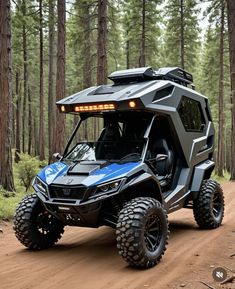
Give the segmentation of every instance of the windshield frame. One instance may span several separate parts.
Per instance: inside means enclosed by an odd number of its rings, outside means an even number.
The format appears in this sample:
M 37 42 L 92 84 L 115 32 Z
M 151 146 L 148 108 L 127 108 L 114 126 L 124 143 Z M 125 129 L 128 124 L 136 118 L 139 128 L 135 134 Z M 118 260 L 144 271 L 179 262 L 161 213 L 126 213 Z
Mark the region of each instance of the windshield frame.
M 80 114 L 80 118 L 72 133 L 72 134 L 67 143 L 64 151 L 62 157 L 61 161 L 65 160 L 66 162 L 66 155 L 67 157 L 77 145 L 77 144 L 81 143 L 85 143 L 87 142 L 80 141 L 74 146 L 69 150 L 69 148 L 75 136 L 83 121 L 84 121 L 89 118 L 100 116 L 101 116 L 101 114 L 97 115 L 98 114 L 88 114 L 84 115 Z M 143 147 L 141 155 L 139 160 L 140 162 L 144 162 L 147 153 L 149 142 L 149 135 L 154 121 L 156 117 L 156 115 L 152 115 L 152 119 L 150 114 L 149 123 L 145 131 L 143 138 L 144 144 L 143 142 Z M 103 116 L 102 114 L 102 118 L 104 118 Z M 77 160 L 80 161 L 82 160 Z

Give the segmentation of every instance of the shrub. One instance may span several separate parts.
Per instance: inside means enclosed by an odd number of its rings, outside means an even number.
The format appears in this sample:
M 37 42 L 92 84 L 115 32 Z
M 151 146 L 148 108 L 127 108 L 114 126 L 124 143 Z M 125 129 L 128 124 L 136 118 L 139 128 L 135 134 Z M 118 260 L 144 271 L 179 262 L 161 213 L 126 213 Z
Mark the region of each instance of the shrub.
M 20 156 L 20 160 L 16 165 L 16 166 L 18 177 L 20 180 L 20 181 L 25 188 L 26 192 L 27 192 L 30 186 L 33 179 L 39 170 L 40 162 L 36 157 L 31 157 L 31 156 L 27 154 L 21 153 Z
M 0 195 L 6 198 L 13 197 L 15 196 L 15 192 L 11 192 L 6 190 L 1 186 L 0 187 Z

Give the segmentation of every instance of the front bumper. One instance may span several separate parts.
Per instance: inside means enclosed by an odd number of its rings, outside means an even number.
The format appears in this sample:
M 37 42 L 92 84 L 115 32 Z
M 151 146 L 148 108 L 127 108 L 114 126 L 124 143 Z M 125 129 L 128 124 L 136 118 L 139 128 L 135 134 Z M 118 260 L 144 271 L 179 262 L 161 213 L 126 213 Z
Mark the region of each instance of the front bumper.
M 71 191 L 69 196 L 61 198 L 60 191 L 54 192 L 51 188 L 47 189 L 51 192 L 43 193 L 34 186 L 36 193 L 46 209 L 58 219 L 62 221 L 65 225 L 85 227 L 98 227 L 103 225 L 102 220 L 102 205 L 104 201 L 106 201 L 116 195 L 122 190 L 121 185 L 117 191 L 110 193 L 98 195 L 93 194 L 96 190 L 88 189 L 78 192 L 77 196 L 73 198 L 73 192 Z
M 54 215 L 57 219 L 61 220 L 65 225 L 75 226 L 88 227 L 99 227 L 100 225 L 99 217 L 102 204 L 102 202 L 90 202 L 87 204 L 81 204 L 79 200 L 59 200 L 46 198 L 41 192 L 36 192 L 39 198 L 45 207 L 47 211 Z

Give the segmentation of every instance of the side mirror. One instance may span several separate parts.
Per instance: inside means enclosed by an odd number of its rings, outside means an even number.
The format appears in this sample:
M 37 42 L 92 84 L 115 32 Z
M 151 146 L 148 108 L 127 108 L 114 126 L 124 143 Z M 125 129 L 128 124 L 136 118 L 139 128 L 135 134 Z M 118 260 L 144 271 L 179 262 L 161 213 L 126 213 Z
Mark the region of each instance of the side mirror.
M 59 154 L 61 153 L 55 153 L 52 155 L 53 159 L 58 160 L 59 160 L 63 157 Z
M 157 154 L 156 158 L 156 162 L 166 160 L 168 157 L 168 155 L 162 154 Z

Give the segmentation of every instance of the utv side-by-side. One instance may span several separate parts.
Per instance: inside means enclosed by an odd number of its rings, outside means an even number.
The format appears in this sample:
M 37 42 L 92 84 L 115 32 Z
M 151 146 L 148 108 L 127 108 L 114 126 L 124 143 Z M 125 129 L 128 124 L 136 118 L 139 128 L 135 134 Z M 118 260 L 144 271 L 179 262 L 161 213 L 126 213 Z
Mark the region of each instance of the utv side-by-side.
M 131 266 L 149 268 L 157 264 L 165 252 L 169 234 L 167 214 L 182 208 L 192 208 L 197 224 L 203 229 L 214 229 L 221 225 L 224 213 L 224 201 L 223 192 L 219 184 L 209 178 L 215 166 L 213 159 L 214 141 L 214 129 L 207 98 L 195 91 L 192 75 L 179 68 L 162 68 L 156 71 L 148 67 L 114 72 L 109 77 L 113 84 L 91 87 L 57 102 L 58 109 L 63 113 L 79 114 L 80 119 L 62 155 L 56 154 L 58 161 L 43 168 L 33 181 L 34 194 L 26 196 L 17 207 L 14 219 L 14 228 L 16 236 L 22 244 L 31 249 L 39 250 L 51 247 L 61 238 L 66 225 L 74 226 L 97 227 L 106 225 L 116 229 L 116 237 L 118 252 Z

